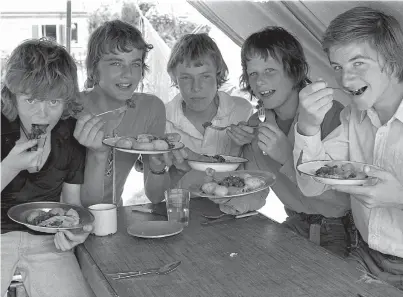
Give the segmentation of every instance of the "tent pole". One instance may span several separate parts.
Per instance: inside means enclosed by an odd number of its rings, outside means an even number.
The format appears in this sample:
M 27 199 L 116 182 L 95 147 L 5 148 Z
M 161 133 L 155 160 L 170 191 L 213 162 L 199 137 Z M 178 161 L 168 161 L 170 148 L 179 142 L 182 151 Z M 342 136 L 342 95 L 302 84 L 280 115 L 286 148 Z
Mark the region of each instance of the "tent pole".
M 66 24 L 66 47 L 68 52 L 70 53 L 71 45 L 71 20 L 72 16 L 71 9 L 71 0 L 68 0 L 67 3 L 67 12 L 66 17 L 67 15 Z

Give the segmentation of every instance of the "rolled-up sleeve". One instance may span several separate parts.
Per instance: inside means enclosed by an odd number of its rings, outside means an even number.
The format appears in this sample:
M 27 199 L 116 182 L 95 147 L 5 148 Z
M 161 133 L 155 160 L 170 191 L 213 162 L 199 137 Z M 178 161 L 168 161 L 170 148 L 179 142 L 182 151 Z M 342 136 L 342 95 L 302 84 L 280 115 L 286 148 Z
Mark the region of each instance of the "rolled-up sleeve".
M 329 187 L 316 181 L 312 178 L 306 175 L 299 173 L 297 166 L 302 163 L 319 160 L 348 160 L 349 153 L 348 138 L 348 126 L 350 114 L 350 108 L 345 108 L 340 115 L 341 125 L 332 132 L 322 141 L 320 131 L 316 134 L 312 136 L 305 136 L 298 133 L 297 127 L 298 123 L 294 126 L 295 138 L 293 155 L 295 170 L 297 170 L 296 179 L 301 192 L 306 196 L 317 196 L 330 189 Z

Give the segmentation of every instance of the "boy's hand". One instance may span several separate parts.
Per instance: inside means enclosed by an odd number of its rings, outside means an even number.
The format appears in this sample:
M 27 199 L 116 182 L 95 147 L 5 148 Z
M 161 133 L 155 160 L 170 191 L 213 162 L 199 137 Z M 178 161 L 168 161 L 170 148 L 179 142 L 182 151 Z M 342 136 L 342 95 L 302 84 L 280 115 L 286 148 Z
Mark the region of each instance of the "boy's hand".
M 274 160 L 281 164 L 285 164 L 288 159 L 292 156 L 292 152 L 293 148 L 289 140 L 276 123 L 277 122 L 265 122 L 260 124 L 258 136 L 258 147 Z
M 251 143 L 256 136 L 254 132 L 254 128 L 249 127 L 247 123 L 243 121 L 241 122 L 240 122 L 236 125 L 232 124 L 229 129 L 226 130 L 227 135 L 238 145 L 240 146 Z
M 327 88 L 327 83 L 323 81 L 317 81 L 307 86 L 299 92 L 299 112 L 297 128 L 299 133 L 306 136 L 311 136 L 316 134 L 320 130 L 320 126 L 326 114 L 331 108 L 333 104 L 333 88 Z
M 188 156 L 186 149 L 187 148 L 182 148 L 184 149 L 176 150 L 170 152 L 158 155 L 150 155 L 150 167 L 154 169 L 155 167 L 159 167 L 161 170 L 161 167 L 174 165 L 177 169 L 188 172 L 191 169 L 188 164 L 187 165 L 186 159 Z
M 94 227 L 90 224 L 88 225 L 84 225 L 82 230 L 81 230 L 77 233 L 72 233 L 71 231 L 67 230 L 60 231 L 55 234 L 54 241 L 56 248 L 63 251 L 67 251 L 72 249 L 79 244 L 83 243 L 86 240 L 93 228 Z
M 74 136 L 80 144 L 88 148 L 97 152 L 104 152 L 108 151 L 108 147 L 103 144 L 102 141 L 104 137 L 104 133 L 103 128 L 105 123 L 103 122 L 101 117 L 97 117 L 87 114 L 86 114 L 79 117 L 74 131 Z
M 33 147 L 38 144 L 38 140 L 34 139 L 26 141 L 19 139 L 16 144 L 7 156 L 2 162 L 3 166 L 7 166 L 7 170 L 12 170 L 18 172 L 31 168 L 36 168 L 40 162 L 41 156 L 43 152 L 43 148 L 38 147 L 37 151 L 27 151 L 28 149 Z
M 346 186 L 338 185 L 332 186 L 332 189 L 338 191 L 352 194 L 365 206 L 369 208 L 374 208 L 378 207 L 385 208 L 396 208 L 403 209 L 403 199 L 402 201 L 403 186 L 392 173 L 379 169 L 371 168 L 368 166 L 364 166 L 364 171 L 368 176 L 375 177 L 375 182 L 367 185 L 359 186 Z

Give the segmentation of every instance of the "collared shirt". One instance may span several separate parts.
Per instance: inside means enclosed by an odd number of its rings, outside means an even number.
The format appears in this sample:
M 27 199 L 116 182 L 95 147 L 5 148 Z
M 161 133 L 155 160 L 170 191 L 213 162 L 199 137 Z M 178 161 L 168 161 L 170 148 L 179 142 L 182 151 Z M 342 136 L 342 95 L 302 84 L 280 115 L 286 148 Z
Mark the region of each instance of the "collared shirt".
M 371 108 L 367 111 L 360 111 L 350 105 L 341 112 L 341 126 L 332 133 L 321 143 L 319 135 L 307 136 L 302 136 L 295 130 L 294 158 L 300 155 L 301 149 L 303 153 L 302 162 L 314 160 L 347 160 L 366 163 L 378 166 L 394 175 L 403 185 L 403 137 L 403 100 L 394 116 L 386 123 L 382 125 L 375 110 Z M 367 208 L 351 195 L 351 206 L 355 223 L 363 238 L 371 248 L 386 254 L 403 257 L 403 210 L 395 208 Z M 298 183 L 302 191 L 307 195 L 317 194 L 327 190 L 328 186 L 318 183 L 308 177 L 301 175 L 297 175 Z
M 64 183 L 75 184 L 82 184 L 84 180 L 84 170 L 86 149 L 76 141 L 73 135 L 75 124 L 75 119 L 68 119 L 66 120 L 60 120 L 56 126 L 51 130 L 51 151 L 47 160 L 39 172 L 30 173 L 26 170 L 21 171 L 1 192 L 1 227 L 2 233 L 10 231 L 23 230 L 28 230 L 23 226 L 18 224 L 10 220 L 7 215 L 7 211 L 13 206 L 27 202 L 48 201 L 59 202 Z M 2 114 L 1 147 L 1 159 L 5 159 L 14 146 L 16 141 L 20 138 L 20 125 L 18 117 L 14 122 L 9 122 L 6 117 Z M 5 171 L 1 174 L 7 174 Z
M 253 141 L 252 144 L 245 146 L 243 156 L 250 161 L 245 165 L 245 169 L 250 170 L 260 170 L 273 172 L 276 176 L 276 183 L 271 187 L 277 196 L 286 207 L 298 213 L 313 214 L 320 214 L 329 218 L 335 218 L 344 216 L 346 212 L 350 209 L 350 199 L 348 194 L 331 191 L 316 196 L 310 197 L 305 196 L 298 187 L 297 182 L 296 173 L 292 156 L 285 164 L 281 165 L 277 162 L 268 156 L 264 156 L 256 141 Z M 341 103 L 335 102 L 331 110 L 327 113 L 324 121 L 322 125 L 322 138 L 325 137 L 340 125 L 339 115 L 344 106 Z M 294 127 L 296 123 L 297 117 L 296 115 L 287 136 L 292 145 L 294 142 Z M 256 113 L 249 121 L 253 126 L 258 122 Z
M 236 145 L 229 137 L 225 131 L 219 131 L 209 128 L 206 129 L 204 135 L 199 132 L 196 128 L 185 116 L 183 112 L 182 105 L 183 99 L 180 93 L 166 105 L 167 120 L 166 129 L 166 133 L 177 133 L 181 135 L 181 140 L 188 148 L 196 153 L 214 155 L 218 154 L 229 155 L 231 151 L 233 155 L 239 155 L 241 147 Z M 253 112 L 253 108 L 250 102 L 243 98 L 231 96 L 223 92 L 218 92 L 219 98 L 219 105 L 216 116 L 212 119 L 211 124 L 219 126 L 227 126 L 231 124 L 237 124 L 241 121 L 247 121 Z

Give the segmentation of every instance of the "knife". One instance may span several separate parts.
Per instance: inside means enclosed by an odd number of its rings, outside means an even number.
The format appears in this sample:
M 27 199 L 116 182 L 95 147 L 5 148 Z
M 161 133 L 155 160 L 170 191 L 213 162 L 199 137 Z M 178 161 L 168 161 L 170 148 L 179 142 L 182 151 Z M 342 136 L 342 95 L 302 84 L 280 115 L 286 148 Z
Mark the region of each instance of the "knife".
M 231 215 L 229 214 L 216 219 L 208 220 L 201 223 L 203 225 L 208 225 L 220 222 L 237 219 L 251 216 L 256 215 L 259 213 L 256 211 L 252 211 L 243 214 L 237 215 Z
M 163 213 L 153 209 L 148 208 L 141 206 L 132 206 L 132 211 L 138 211 L 138 212 L 154 214 L 162 216 L 167 217 L 167 214 Z

